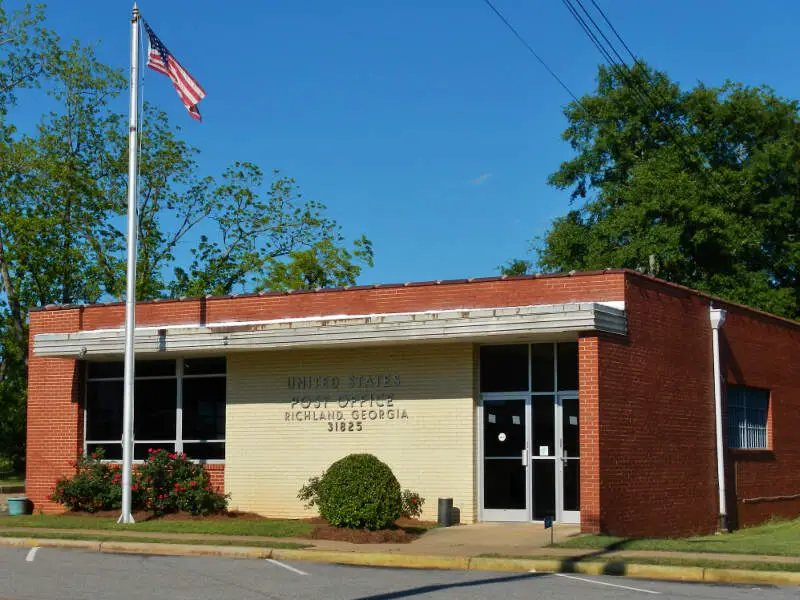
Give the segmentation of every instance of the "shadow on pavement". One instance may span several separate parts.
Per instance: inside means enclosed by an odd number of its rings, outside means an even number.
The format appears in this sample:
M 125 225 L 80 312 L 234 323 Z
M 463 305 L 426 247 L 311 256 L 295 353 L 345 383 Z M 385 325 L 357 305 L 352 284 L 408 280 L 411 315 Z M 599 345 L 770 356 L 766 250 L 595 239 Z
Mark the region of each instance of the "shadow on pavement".
M 629 538 L 617 541 L 607 545 L 601 549 L 583 554 L 573 557 L 564 559 L 560 561 L 560 571 L 564 573 L 570 573 L 575 572 L 575 566 L 582 562 L 596 560 L 609 560 L 606 556 L 620 550 L 624 550 L 634 538 Z M 626 570 L 626 564 L 623 560 L 619 562 L 609 562 L 604 565 L 603 570 L 603 574 L 610 575 L 624 575 Z
M 545 575 L 544 573 L 526 573 L 526 574 L 498 577 L 490 579 L 485 579 L 456 583 L 447 583 L 422 586 L 414 588 L 361 597 L 355 600 L 389 600 L 414 596 L 435 592 L 440 590 L 473 587 L 485 585 L 510 582 L 536 578 Z

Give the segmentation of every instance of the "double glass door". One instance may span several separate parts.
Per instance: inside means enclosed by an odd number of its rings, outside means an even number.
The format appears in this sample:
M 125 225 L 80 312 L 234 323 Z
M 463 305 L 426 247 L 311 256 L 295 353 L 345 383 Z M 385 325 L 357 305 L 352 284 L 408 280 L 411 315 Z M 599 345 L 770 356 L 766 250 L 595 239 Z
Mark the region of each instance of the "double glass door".
M 519 521 L 542 520 L 549 516 L 560 522 L 579 523 L 579 407 L 577 393 L 567 393 L 518 395 L 505 393 L 482 395 L 481 411 L 482 469 L 482 519 L 489 521 Z

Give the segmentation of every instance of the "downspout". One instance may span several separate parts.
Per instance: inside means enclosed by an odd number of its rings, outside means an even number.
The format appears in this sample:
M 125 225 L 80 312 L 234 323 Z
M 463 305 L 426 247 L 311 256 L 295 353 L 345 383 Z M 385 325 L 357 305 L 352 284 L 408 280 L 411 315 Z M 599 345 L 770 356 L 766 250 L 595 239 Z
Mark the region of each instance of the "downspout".
M 712 330 L 715 411 L 716 433 L 717 471 L 719 499 L 719 531 L 728 531 L 728 522 L 725 477 L 725 449 L 723 443 L 722 400 L 722 381 L 719 344 L 719 331 L 725 322 L 726 310 L 710 308 L 709 313 Z

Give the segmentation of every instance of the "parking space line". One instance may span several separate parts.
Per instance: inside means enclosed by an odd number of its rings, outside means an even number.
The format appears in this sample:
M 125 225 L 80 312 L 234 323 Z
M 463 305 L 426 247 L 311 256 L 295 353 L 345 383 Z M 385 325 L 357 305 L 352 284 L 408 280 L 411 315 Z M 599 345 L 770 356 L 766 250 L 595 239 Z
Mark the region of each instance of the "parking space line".
M 616 584 L 609 583 L 601 581 L 572 576 L 560 573 L 556 573 L 553 575 L 560 577 L 580 581 L 587 583 L 623 589 L 656 595 L 660 595 L 661 592 L 639 588 Z
M 264 559 L 270 563 L 281 567 L 297 574 L 305 576 L 310 575 L 303 571 L 273 559 Z
M 34 547 L 29 550 L 25 560 L 28 562 L 33 562 L 34 559 L 37 552 L 39 548 L 38 547 Z

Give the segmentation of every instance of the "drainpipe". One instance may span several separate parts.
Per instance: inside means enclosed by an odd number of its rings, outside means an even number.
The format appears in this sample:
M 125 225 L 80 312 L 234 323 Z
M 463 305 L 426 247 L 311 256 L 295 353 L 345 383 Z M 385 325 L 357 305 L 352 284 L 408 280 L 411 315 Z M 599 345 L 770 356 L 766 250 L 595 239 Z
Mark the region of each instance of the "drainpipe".
M 719 331 L 725 322 L 726 310 L 710 308 L 709 313 L 712 330 L 714 384 L 715 406 L 716 436 L 717 470 L 719 499 L 719 531 L 728 531 L 728 521 L 726 499 L 725 474 L 725 449 L 723 443 L 722 400 L 722 382 L 719 345 Z

